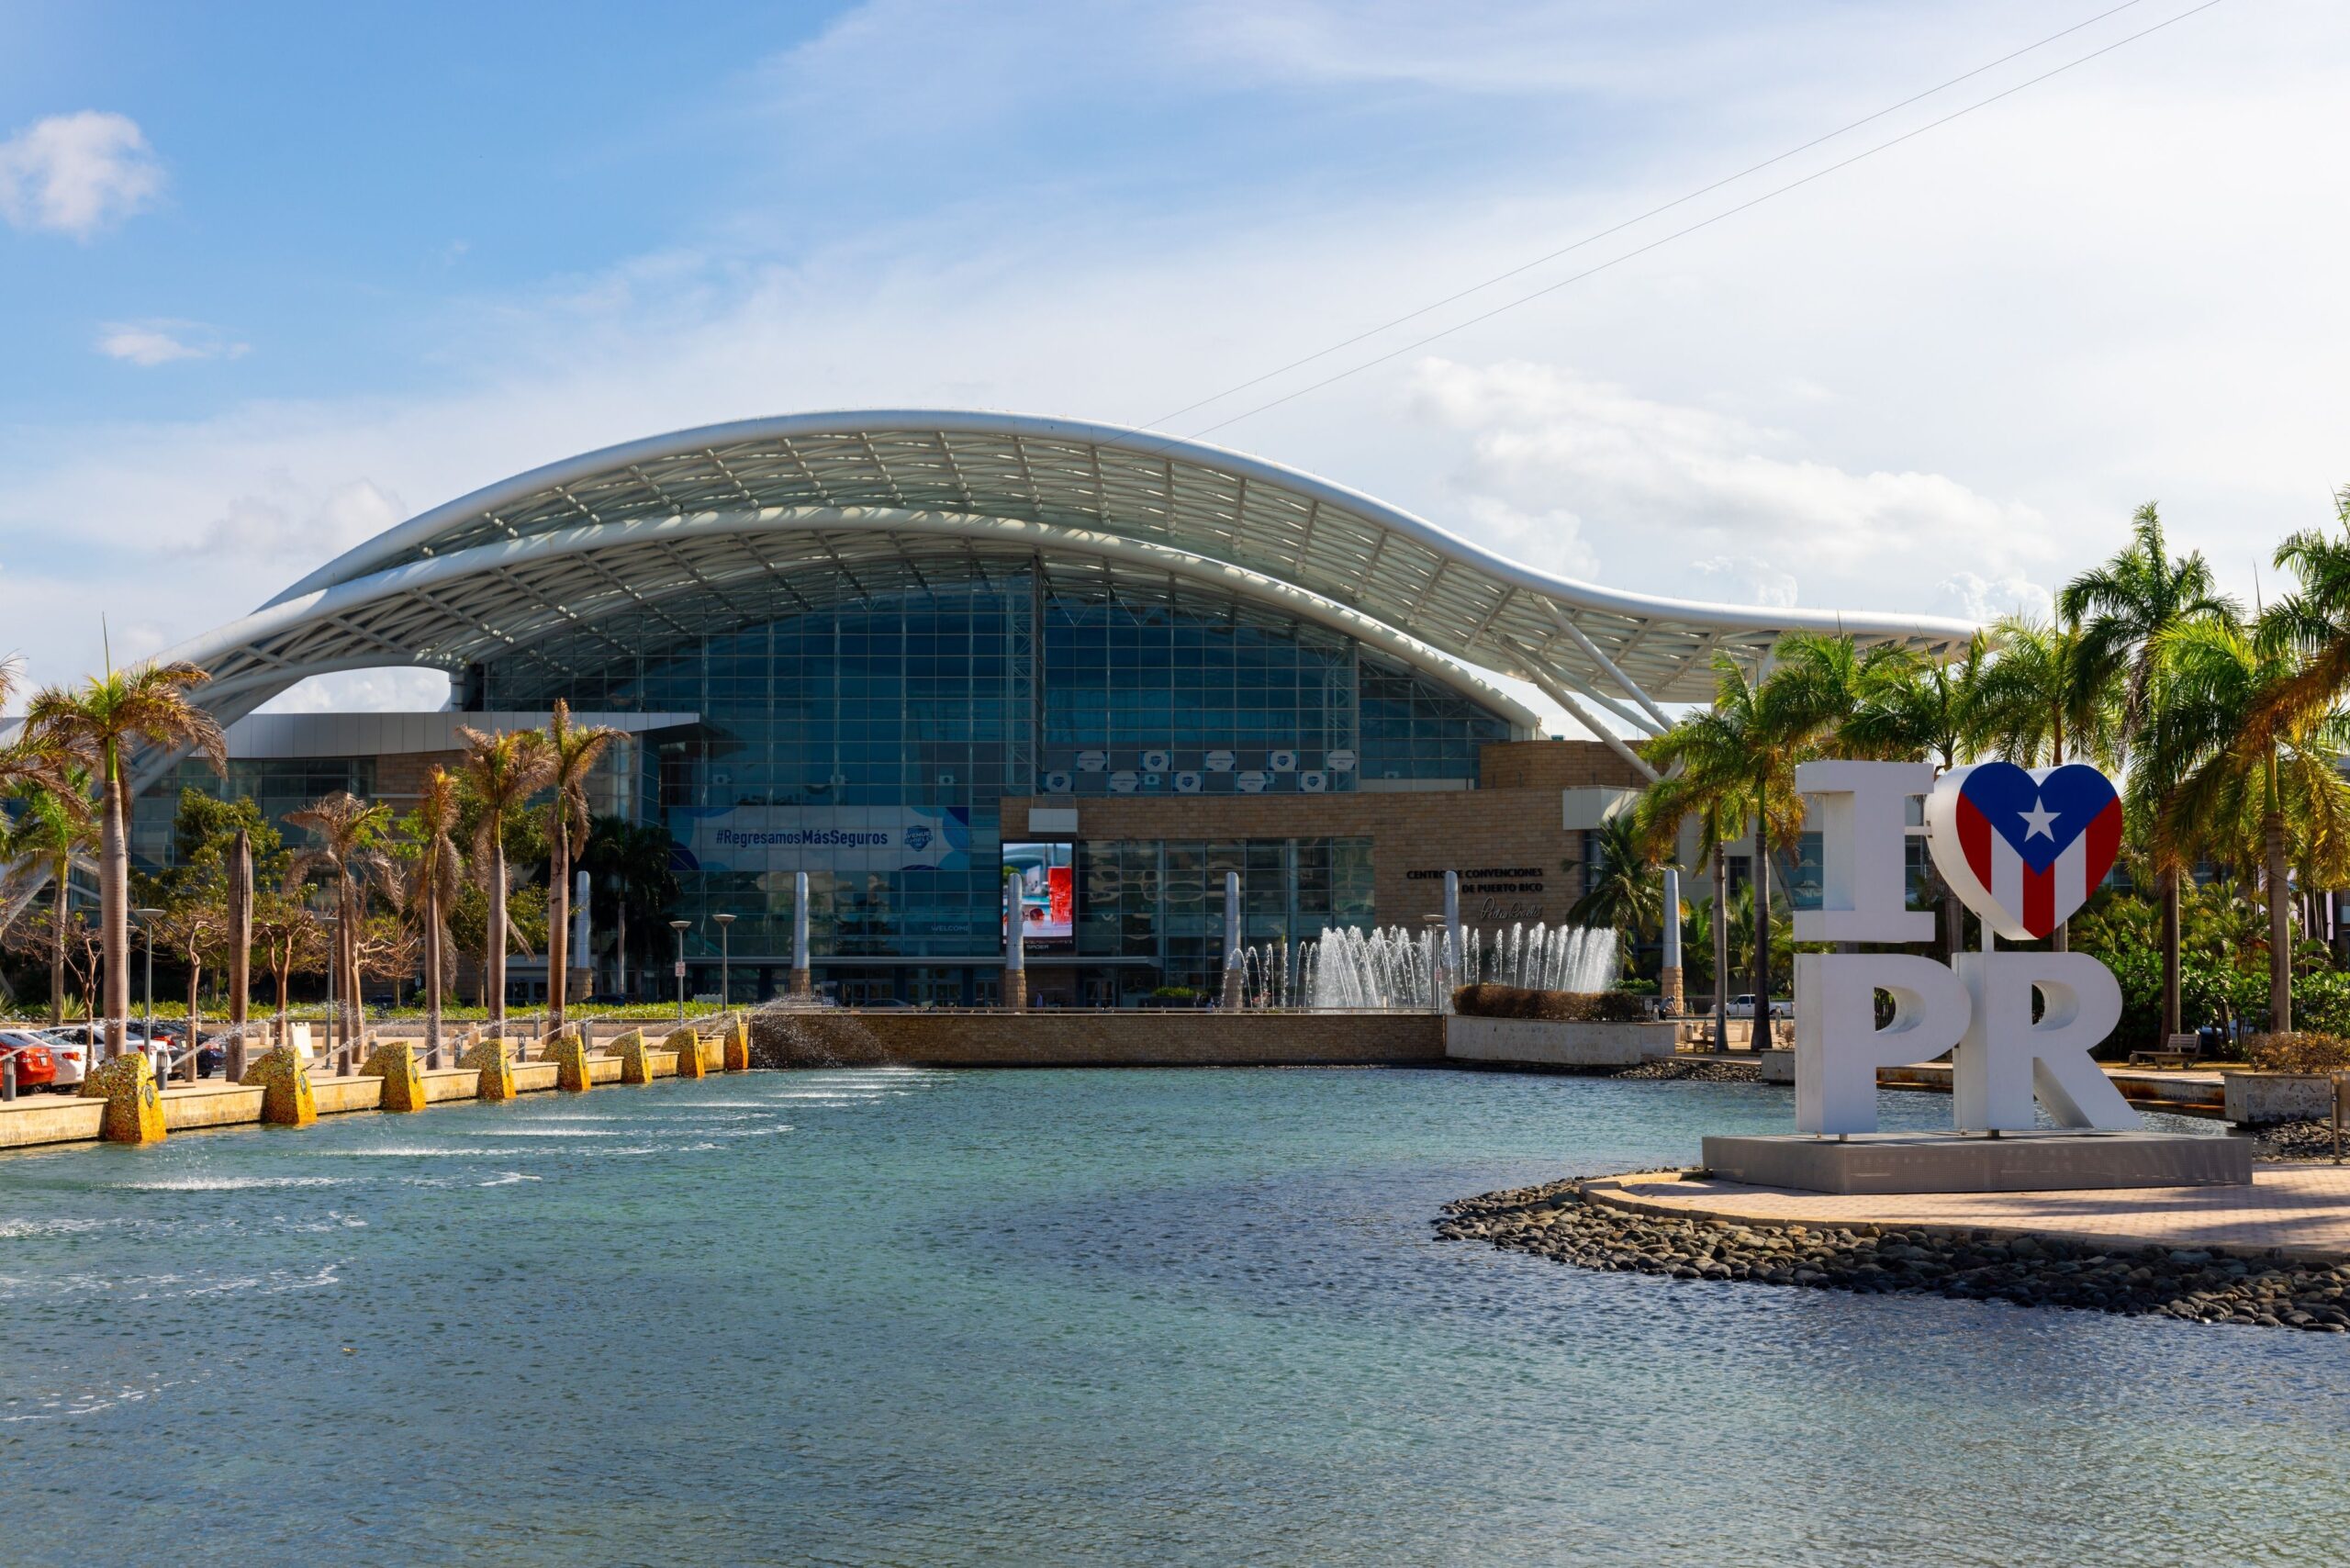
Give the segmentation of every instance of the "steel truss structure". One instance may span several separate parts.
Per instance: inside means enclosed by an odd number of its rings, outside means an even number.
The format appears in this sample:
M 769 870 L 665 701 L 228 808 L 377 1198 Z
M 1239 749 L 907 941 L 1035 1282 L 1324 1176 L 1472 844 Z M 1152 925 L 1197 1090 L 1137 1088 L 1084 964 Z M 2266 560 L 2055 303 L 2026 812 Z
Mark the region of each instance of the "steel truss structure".
M 794 415 L 689 430 L 589 453 L 522 474 L 416 516 L 309 574 L 251 614 L 171 651 L 213 672 L 203 698 L 225 722 L 317 674 L 393 665 L 447 668 L 522 657 L 569 670 L 614 654 L 635 654 L 604 625 L 616 616 L 674 625 L 681 636 L 761 623 L 802 609 L 1027 569 L 1118 593 L 1225 597 L 1351 635 L 1531 724 L 1534 715 L 1484 681 L 1479 671 L 1527 680 L 1619 749 L 1617 728 L 1654 734 L 1666 721 L 1660 704 L 1708 699 L 1716 653 L 1760 662 L 1789 630 L 1814 629 L 1947 656 L 1976 630 L 1968 622 L 1926 617 L 1705 604 L 1620 592 L 1521 566 L 1378 500 L 1298 471 L 1207 445 L 1125 429 L 1049 418 L 970 411 L 858 411 Z

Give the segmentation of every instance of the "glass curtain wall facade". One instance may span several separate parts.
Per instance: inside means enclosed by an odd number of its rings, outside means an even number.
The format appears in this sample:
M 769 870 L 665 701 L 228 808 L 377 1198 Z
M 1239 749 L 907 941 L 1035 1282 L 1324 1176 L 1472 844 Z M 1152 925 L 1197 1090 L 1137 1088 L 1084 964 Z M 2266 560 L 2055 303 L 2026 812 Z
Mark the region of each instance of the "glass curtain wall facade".
M 1156 599 L 1090 595 L 1033 570 L 957 583 L 944 565 L 930 588 L 883 593 L 724 631 L 692 635 L 657 608 L 598 622 L 604 652 L 566 668 L 524 654 L 481 668 L 467 685 L 467 707 L 532 711 L 561 697 L 580 711 L 694 711 L 695 729 L 647 738 L 638 798 L 674 839 L 691 960 L 715 958 L 714 913 L 731 913 L 736 996 L 764 995 L 783 984 L 790 945 L 794 872 L 810 873 L 812 946 L 821 976 L 866 999 L 990 1001 L 1000 952 L 1001 801 L 1007 794 L 1237 792 L 1250 773 L 1263 790 L 1353 790 L 1369 778 L 1474 778 L 1478 745 L 1509 736 L 1508 721 L 1341 636 L 1233 602 L 1173 595 Z M 1309 935 L 1326 923 L 1372 920 L 1368 840 L 1298 838 L 1219 846 L 1169 841 L 1081 846 L 1075 959 L 1105 961 L 1085 1000 L 1123 1001 L 1162 984 L 1201 985 L 1216 958 L 1225 867 L 1244 872 L 1251 941 Z

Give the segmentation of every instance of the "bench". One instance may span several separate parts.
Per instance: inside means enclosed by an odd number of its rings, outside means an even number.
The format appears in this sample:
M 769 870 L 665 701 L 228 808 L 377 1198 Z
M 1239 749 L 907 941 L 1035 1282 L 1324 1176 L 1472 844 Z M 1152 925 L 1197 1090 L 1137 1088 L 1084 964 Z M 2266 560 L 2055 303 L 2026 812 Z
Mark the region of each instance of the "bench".
M 2127 1065 L 2187 1069 L 2200 1060 L 2200 1036 L 2196 1034 L 2178 1034 L 2168 1036 L 2165 1048 L 2135 1050 L 2130 1054 Z

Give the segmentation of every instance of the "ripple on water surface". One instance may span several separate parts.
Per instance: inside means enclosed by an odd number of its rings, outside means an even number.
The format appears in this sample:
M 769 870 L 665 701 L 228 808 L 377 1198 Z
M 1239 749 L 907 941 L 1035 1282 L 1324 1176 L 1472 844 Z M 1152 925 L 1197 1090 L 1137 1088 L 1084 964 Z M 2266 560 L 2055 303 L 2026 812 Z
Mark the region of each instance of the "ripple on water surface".
M 2329 1341 L 1927 1299 L 1868 1298 L 1595 1274 L 1431 1236 L 1445 1200 L 1561 1175 L 1684 1161 L 1703 1132 L 1783 1128 L 1792 1114 L 1785 1090 L 1431 1072 L 922 1072 L 841 1070 L 439 1111 L 420 1119 L 333 1117 L 314 1128 L 0 1159 L 1 1451 L 14 1478 L 133 1473 L 191 1500 L 123 1510 L 110 1484 L 18 1484 L 0 1532 L 9 1560 L 241 1562 L 794 1559 L 846 1564 L 998 1562 L 1718 1563 L 2318 1562 L 2350 1527 L 2337 1476 L 2349 1465 L 2350 1358 Z M 1930 1125 L 1949 1102 L 1886 1096 L 1892 1125 Z

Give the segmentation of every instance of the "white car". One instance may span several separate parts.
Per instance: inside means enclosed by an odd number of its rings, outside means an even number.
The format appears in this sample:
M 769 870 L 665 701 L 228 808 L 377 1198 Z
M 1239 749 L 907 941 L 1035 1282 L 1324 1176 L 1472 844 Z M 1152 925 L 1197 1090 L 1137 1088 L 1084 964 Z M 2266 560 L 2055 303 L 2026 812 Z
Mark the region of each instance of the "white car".
M 64 1031 L 47 1033 L 18 1029 L 0 1029 L 0 1050 L 36 1047 L 47 1050 L 54 1066 L 54 1076 L 49 1086 L 58 1090 L 76 1089 L 83 1081 L 86 1068 L 86 1048 L 82 1041 L 69 1037 Z
M 1751 992 L 1732 997 L 1728 1005 L 1728 1017 L 1751 1019 L 1755 1014 L 1755 999 Z M 1769 1002 L 1769 1016 L 1774 1020 L 1791 1020 L 1794 1012 L 1791 999 L 1776 998 Z

